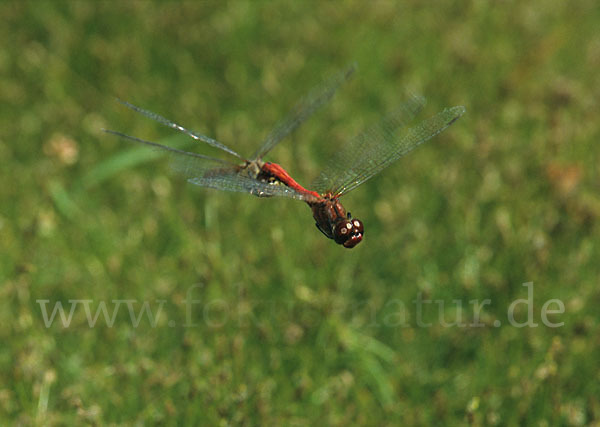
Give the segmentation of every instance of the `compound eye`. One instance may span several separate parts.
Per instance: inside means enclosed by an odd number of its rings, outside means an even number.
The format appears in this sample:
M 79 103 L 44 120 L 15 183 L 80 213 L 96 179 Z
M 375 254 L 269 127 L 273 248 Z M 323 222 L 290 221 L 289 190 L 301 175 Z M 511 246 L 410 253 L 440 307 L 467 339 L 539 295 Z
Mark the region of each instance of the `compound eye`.
M 333 233 L 335 241 L 339 244 L 343 244 L 350 236 L 352 231 L 353 226 L 351 220 L 344 220 L 338 222 L 335 227 Z
M 364 230 L 364 227 L 361 221 L 357 219 L 356 219 L 351 220 L 351 221 L 353 225 L 353 229 L 361 234 L 363 234 Z
M 351 248 L 358 244 L 362 239 L 364 228 L 361 221 L 357 219 L 347 219 L 338 222 L 333 231 L 334 239 L 338 244 L 342 244 L 344 247 Z

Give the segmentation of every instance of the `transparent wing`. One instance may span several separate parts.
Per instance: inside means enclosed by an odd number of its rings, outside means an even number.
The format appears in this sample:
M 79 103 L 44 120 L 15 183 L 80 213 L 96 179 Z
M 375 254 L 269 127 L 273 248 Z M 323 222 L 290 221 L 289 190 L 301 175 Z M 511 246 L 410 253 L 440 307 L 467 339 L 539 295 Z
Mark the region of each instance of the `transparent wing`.
M 275 127 L 266 138 L 261 146 L 252 158 L 260 160 L 276 145 L 284 138 L 292 132 L 313 114 L 318 109 L 331 99 L 339 87 L 352 76 L 357 68 L 356 62 L 352 64 L 311 90 L 308 94 L 299 101 L 286 118 L 279 123 Z
M 334 155 L 330 164 L 317 178 L 313 184 L 313 188 L 322 193 L 329 192 L 335 195 L 341 195 L 350 191 L 366 181 L 412 150 L 416 147 L 444 130 L 465 113 L 465 108 L 461 106 L 448 108 L 434 116 L 408 129 L 402 129 L 422 108 L 425 102 L 423 97 L 414 96 L 400 108 L 389 115 L 378 124 L 367 130 L 356 137 Z
M 209 137 L 189 130 L 180 125 L 169 120 L 164 117 L 150 111 L 141 108 L 122 100 L 117 99 L 120 103 L 137 112 L 164 125 L 177 130 L 193 138 L 193 139 L 201 141 L 227 152 L 241 159 L 241 157 L 238 153 L 216 140 Z
M 226 161 L 166 146 L 111 130 L 104 129 L 105 132 L 164 151 L 170 155 L 172 169 L 187 178 L 190 183 L 201 186 L 227 191 L 243 192 L 265 197 L 272 196 L 290 197 L 294 199 L 305 200 L 306 196 L 284 185 L 272 184 L 257 180 L 253 177 L 250 168 L 242 166 Z
M 270 196 L 285 197 L 300 200 L 312 199 L 311 197 L 300 193 L 282 184 L 269 183 L 256 180 L 233 171 L 223 171 L 210 176 L 193 178 L 187 179 L 190 183 L 201 186 L 220 190 L 246 193 L 262 197 L 272 197 Z

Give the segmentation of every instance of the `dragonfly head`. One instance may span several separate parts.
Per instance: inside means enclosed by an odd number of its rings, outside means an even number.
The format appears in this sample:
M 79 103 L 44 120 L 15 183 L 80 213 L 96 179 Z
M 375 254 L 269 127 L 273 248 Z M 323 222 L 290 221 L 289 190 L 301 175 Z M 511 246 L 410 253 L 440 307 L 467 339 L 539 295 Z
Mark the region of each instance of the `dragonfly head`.
M 342 245 L 347 248 L 352 248 L 362 241 L 364 231 L 364 227 L 362 223 L 359 219 L 354 218 L 353 219 L 349 212 L 347 218 L 339 221 L 334 227 L 333 234 L 335 242 Z

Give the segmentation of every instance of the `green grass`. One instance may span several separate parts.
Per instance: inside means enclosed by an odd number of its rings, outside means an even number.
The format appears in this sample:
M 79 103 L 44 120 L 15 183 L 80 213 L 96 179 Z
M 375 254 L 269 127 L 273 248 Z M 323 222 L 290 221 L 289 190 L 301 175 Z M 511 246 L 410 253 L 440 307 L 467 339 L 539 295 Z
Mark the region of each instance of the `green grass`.
M 0 422 L 25 424 L 190 423 L 261 425 L 365 424 L 598 425 L 600 418 L 599 272 L 599 177 L 600 9 L 591 1 L 438 2 L 427 7 L 418 2 L 130 2 L 12 2 L 1 3 L 0 102 Z M 104 127 L 183 148 L 187 139 L 119 105 L 116 96 L 164 115 L 249 155 L 303 93 L 354 59 L 360 71 L 325 108 L 272 152 L 269 159 L 282 164 L 302 183 L 309 184 L 326 162 L 326 157 L 370 123 L 397 106 L 408 91 L 422 94 L 429 100 L 423 118 L 454 105 L 464 105 L 468 112 L 452 127 L 344 198 L 345 206 L 365 223 L 365 240 L 352 251 L 339 247 L 316 231 L 308 207 L 296 201 L 253 197 L 198 188 L 171 174 L 166 160 L 152 152 L 101 132 Z M 145 300 L 154 314 L 163 306 L 155 328 L 145 316 L 135 328 L 123 301 L 111 328 L 102 317 L 90 328 L 81 304 L 67 328 L 58 319 L 46 329 L 39 301 L 61 302 L 66 310 L 73 299 L 89 300 L 92 313 L 104 301 L 111 315 L 116 300 L 131 300 L 137 315 Z M 463 303 L 463 321 L 474 322 L 471 300 L 491 300 L 479 316 L 484 327 L 443 327 L 438 318 L 438 303 L 426 305 L 420 320 L 413 300 L 443 300 L 447 322 L 458 313 L 454 300 Z M 509 326 L 506 311 L 515 300 L 527 297 L 526 282 L 534 282 L 533 311 L 538 328 Z M 542 305 L 552 298 L 564 302 L 565 312 L 549 318 L 564 325 L 555 329 L 541 324 Z M 222 156 L 213 147 L 186 145 L 207 155 Z M 522 304 L 515 317 L 522 322 L 527 314 Z

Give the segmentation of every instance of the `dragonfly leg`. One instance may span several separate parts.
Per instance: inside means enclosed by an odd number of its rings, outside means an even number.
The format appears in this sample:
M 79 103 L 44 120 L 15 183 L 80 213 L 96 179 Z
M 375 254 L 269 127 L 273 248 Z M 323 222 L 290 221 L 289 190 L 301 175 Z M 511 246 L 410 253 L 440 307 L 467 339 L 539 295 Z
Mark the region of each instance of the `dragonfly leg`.
M 322 228 L 318 222 L 316 222 L 315 225 L 319 231 L 320 231 L 327 237 L 331 239 L 332 238 L 330 234 L 329 234 Z
M 271 197 L 273 196 L 269 194 L 267 194 L 263 191 L 256 189 L 251 189 L 250 192 L 250 194 L 256 196 L 260 198 L 264 198 Z

